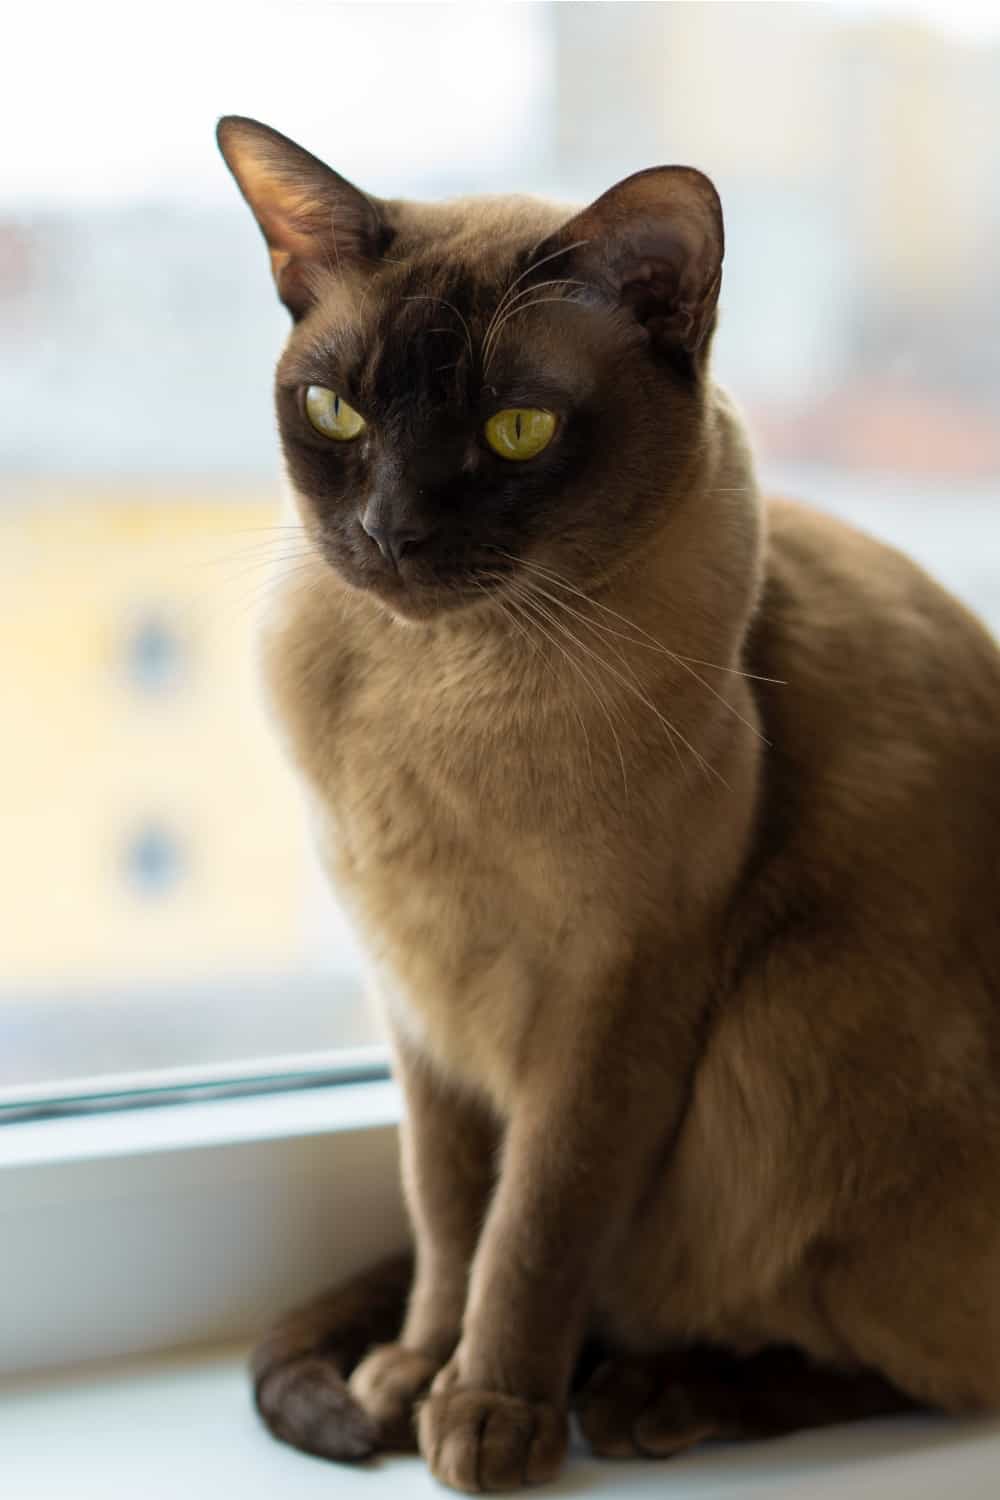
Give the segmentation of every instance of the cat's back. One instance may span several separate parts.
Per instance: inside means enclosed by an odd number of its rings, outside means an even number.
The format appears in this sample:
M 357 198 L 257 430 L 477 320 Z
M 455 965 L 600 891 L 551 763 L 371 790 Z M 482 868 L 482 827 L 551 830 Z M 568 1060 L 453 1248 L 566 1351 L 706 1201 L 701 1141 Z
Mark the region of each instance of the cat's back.
M 769 505 L 769 536 L 764 589 L 748 645 L 748 670 L 776 681 L 757 683 L 758 700 L 768 740 L 759 847 L 762 865 L 784 857 L 813 875 L 814 883 L 873 914 L 882 911 L 891 925 L 926 930 L 928 923 L 996 934 L 1000 857 L 1000 650 L 981 622 L 904 554 L 841 522 L 797 503 L 776 500 Z M 994 939 L 999 977 L 1000 939 Z
M 795 718 L 807 717 L 818 701 L 836 707 L 865 741 L 865 725 L 894 734 L 919 724 L 933 743 L 940 739 L 956 748 L 968 740 L 981 751 L 1000 748 L 1000 649 L 980 620 L 905 554 L 832 516 L 791 500 L 775 499 L 767 504 L 768 538 L 764 588 L 749 647 L 750 657 L 772 669 L 763 675 L 788 673 Z M 783 695 L 771 695 L 770 713 L 779 712 Z M 830 743 L 842 737 L 831 723 L 826 732 Z

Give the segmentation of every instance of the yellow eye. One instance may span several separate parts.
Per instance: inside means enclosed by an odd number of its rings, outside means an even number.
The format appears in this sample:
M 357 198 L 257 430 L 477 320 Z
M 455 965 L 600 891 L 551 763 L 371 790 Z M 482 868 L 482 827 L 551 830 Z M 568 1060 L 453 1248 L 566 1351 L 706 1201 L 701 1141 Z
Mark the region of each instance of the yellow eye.
M 305 410 L 311 425 L 325 437 L 340 441 L 349 441 L 359 437 L 367 425 L 363 417 L 332 390 L 311 384 L 305 391 Z
M 534 408 L 511 408 L 499 411 L 486 422 L 484 432 L 489 446 L 500 456 L 506 459 L 520 461 L 531 459 L 548 446 L 555 432 L 556 418 L 550 411 Z

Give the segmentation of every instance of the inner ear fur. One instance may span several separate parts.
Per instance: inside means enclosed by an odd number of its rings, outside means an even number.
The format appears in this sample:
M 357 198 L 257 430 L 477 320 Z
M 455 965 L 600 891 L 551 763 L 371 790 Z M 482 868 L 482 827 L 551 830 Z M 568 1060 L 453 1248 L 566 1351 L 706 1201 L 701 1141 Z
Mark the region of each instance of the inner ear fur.
M 694 358 L 707 350 L 719 295 L 725 234 L 720 199 L 710 179 L 694 168 L 663 165 L 638 172 L 615 185 L 567 223 L 550 242 L 552 251 L 564 246 L 573 275 L 589 282 L 608 298 L 629 309 L 658 346 Z
M 240 116 L 225 116 L 218 122 L 217 137 L 219 148 L 267 242 L 273 273 L 279 296 L 297 320 L 314 301 L 319 271 L 336 273 L 368 266 L 382 255 L 390 238 L 382 206 L 292 140 L 260 122 Z

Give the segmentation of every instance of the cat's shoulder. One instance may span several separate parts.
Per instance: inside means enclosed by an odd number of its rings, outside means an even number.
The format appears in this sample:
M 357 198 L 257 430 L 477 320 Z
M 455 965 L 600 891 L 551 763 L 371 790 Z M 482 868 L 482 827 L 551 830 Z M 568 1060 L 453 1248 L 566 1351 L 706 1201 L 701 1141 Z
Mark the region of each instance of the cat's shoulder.
M 755 672 L 794 683 L 799 710 L 807 700 L 838 716 L 847 728 L 876 705 L 906 710 L 905 717 L 929 725 L 938 720 L 942 737 L 954 736 L 953 711 L 959 707 L 977 722 L 994 721 L 1000 696 L 1000 649 L 981 621 L 905 553 L 834 516 L 797 501 L 777 497 L 766 502 L 767 536 L 763 584 L 746 652 Z
M 801 612 L 818 632 L 828 625 L 839 629 L 846 619 L 877 621 L 904 631 L 922 628 L 978 638 L 983 644 L 995 646 L 979 621 L 950 593 L 905 552 L 834 515 L 794 498 L 768 497 L 765 507 L 767 533 L 764 600 L 765 607 Z

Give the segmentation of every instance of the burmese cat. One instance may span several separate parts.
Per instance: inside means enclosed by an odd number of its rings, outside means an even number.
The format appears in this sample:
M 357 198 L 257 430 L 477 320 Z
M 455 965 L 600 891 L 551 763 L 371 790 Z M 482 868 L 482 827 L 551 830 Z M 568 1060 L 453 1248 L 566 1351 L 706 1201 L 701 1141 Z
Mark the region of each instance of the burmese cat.
M 282 583 L 264 637 L 269 693 L 311 797 L 329 873 L 364 937 L 407 1103 L 402 1168 L 416 1246 L 415 1269 L 393 1262 L 287 1319 L 255 1355 L 257 1404 L 275 1434 L 311 1451 L 345 1459 L 416 1441 L 438 1479 L 464 1490 L 504 1489 L 552 1477 L 563 1459 L 570 1406 L 597 1453 L 666 1455 L 711 1434 L 756 1434 L 929 1402 L 951 1410 L 1000 1404 L 1000 653 L 979 623 L 904 556 L 796 504 L 761 502 L 742 424 L 708 373 L 724 243 L 719 198 L 703 174 L 674 166 L 636 173 L 577 214 L 528 198 L 470 199 L 437 206 L 371 199 L 272 129 L 232 116 L 220 124 L 220 147 L 267 240 L 279 294 L 295 321 L 277 370 L 277 412 L 288 477 L 313 560 Z

